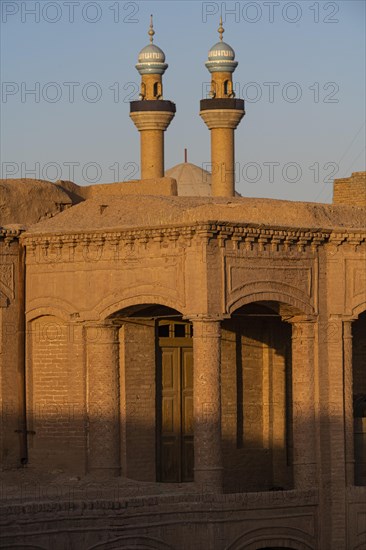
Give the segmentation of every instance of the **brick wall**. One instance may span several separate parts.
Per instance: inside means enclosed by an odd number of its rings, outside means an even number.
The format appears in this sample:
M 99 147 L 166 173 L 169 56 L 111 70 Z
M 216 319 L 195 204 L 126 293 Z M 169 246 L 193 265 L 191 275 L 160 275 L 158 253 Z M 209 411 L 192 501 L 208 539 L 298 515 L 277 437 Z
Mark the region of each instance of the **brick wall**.
M 21 349 L 24 327 L 20 325 L 22 318 L 22 299 L 21 295 L 22 275 L 22 269 L 19 246 L 16 239 L 7 245 L 2 239 L 0 233 L 0 414 L 0 470 L 20 466 L 21 459 L 26 455 L 22 443 L 22 436 L 19 430 L 23 429 L 22 420 L 22 393 L 21 389 L 23 376 L 22 355 Z
M 121 403 L 122 415 L 122 474 L 130 478 L 143 481 L 156 481 L 156 476 L 156 409 L 155 402 L 156 392 L 155 379 L 156 375 L 155 360 L 155 330 L 153 321 L 143 321 L 131 319 L 126 319 L 120 331 L 120 376 L 122 387 Z
M 333 198 L 333 204 L 348 205 L 366 207 L 366 172 L 355 172 L 348 178 L 338 179 L 334 181 Z
M 29 324 L 28 398 L 27 402 L 28 420 L 28 429 L 36 433 L 29 435 L 29 463 L 31 468 L 40 468 L 47 471 L 57 470 L 77 472 L 85 469 L 85 412 L 84 408 L 85 398 L 85 379 L 82 352 L 82 329 L 66 323 L 56 317 L 45 316 L 37 319 Z

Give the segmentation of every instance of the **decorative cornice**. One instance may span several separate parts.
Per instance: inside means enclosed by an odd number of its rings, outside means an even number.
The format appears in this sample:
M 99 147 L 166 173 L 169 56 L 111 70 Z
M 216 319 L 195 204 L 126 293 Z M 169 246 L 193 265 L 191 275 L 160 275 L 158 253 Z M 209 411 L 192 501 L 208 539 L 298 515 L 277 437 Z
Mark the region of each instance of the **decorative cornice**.
M 18 240 L 20 236 L 25 230 L 25 229 L 18 227 L 20 228 L 6 228 L 0 227 L 0 243 L 3 239 L 6 245 L 10 245 L 11 242 Z
M 102 248 L 107 243 L 112 247 L 118 248 L 121 244 L 131 248 L 136 244 L 145 247 L 152 242 L 165 247 L 169 245 L 190 246 L 192 239 L 208 243 L 212 240 L 217 240 L 220 247 L 225 248 L 227 240 L 231 242 L 233 250 L 241 249 L 250 251 L 256 246 L 259 252 L 267 251 L 276 252 L 281 250 L 282 252 L 295 251 L 299 253 L 306 251 L 315 252 L 319 246 L 330 243 L 336 246 L 347 243 L 355 247 L 366 241 L 366 230 L 359 230 L 299 229 L 280 227 L 269 228 L 258 224 L 246 224 L 227 222 L 208 221 L 203 223 L 181 224 L 151 228 L 147 227 L 133 229 L 74 232 L 62 232 L 51 234 L 23 234 L 20 238 L 21 242 L 31 250 L 40 245 L 46 252 L 51 246 L 55 255 L 64 245 L 72 249 L 79 245 L 86 247 Z M 19 230 L 17 237 L 21 234 Z

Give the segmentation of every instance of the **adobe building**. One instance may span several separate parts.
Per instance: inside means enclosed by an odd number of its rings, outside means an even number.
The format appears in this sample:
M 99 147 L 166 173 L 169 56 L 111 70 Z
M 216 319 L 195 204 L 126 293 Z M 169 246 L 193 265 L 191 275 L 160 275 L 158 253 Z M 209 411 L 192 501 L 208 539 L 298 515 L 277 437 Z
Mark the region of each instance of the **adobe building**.
M 232 74 L 237 64 L 233 49 L 222 40 L 223 27 L 219 26 L 220 40 L 211 49 L 206 65 L 212 76 L 211 98 L 201 101 L 200 115 L 210 131 L 213 173 L 200 182 L 200 168 L 187 164 L 164 173 L 164 134 L 175 113 L 175 104 L 163 98 L 164 52 L 153 43 L 153 27 L 149 31 L 151 42 L 140 53 L 137 68 L 142 78 L 140 100 L 131 103 L 131 117 L 141 136 L 141 181 L 80 187 L 72 182 L 2 180 L 0 184 L 0 394 L 1 410 L 0 451 L 1 489 L 0 548 L 90 550 L 94 549 L 217 550 L 360 550 L 366 547 L 366 172 L 335 181 L 332 205 L 237 197 L 234 188 L 234 132 L 244 114 L 244 101 L 233 96 Z

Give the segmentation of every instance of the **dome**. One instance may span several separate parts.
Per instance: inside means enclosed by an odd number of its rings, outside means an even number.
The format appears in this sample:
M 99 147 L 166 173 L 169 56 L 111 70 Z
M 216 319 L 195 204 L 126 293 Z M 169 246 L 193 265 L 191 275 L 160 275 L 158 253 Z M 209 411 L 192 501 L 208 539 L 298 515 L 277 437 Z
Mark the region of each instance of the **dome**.
M 138 59 L 138 63 L 154 62 L 163 63 L 165 62 L 165 55 L 163 51 L 159 47 L 154 44 L 149 44 L 142 49 L 139 54 Z
M 211 196 L 211 173 L 204 169 L 194 164 L 188 162 L 184 162 L 173 167 L 166 171 L 165 176 L 173 178 L 177 181 L 178 192 L 178 196 L 203 197 L 207 197 Z M 241 197 L 236 191 L 235 196 Z
M 165 55 L 163 51 L 157 46 L 153 42 L 153 37 L 155 33 L 153 29 L 152 16 L 151 17 L 150 29 L 148 33 L 150 37 L 150 43 L 141 50 L 138 56 L 138 62 L 136 65 L 136 69 L 139 71 L 140 75 L 147 74 L 164 74 L 164 73 L 168 66 L 165 62 Z
M 233 73 L 238 64 L 235 60 L 235 53 L 232 47 L 225 42 L 220 41 L 213 45 L 209 52 L 208 56 L 208 60 L 205 64 L 210 73 L 215 72 L 228 72 Z
M 208 54 L 208 60 L 205 64 L 210 73 L 215 72 L 228 72 L 233 73 L 238 64 L 235 60 L 235 53 L 233 49 L 230 45 L 223 41 L 222 36 L 224 32 L 224 28 L 222 26 L 222 18 L 220 18 L 220 25 L 218 29 L 220 41 L 214 44 L 211 48 Z
M 173 167 L 166 171 L 165 176 L 173 178 L 177 181 L 178 192 L 178 196 L 211 196 L 211 173 L 194 164 L 188 162 L 184 162 Z
M 169 65 L 165 63 L 165 54 L 159 47 L 154 44 L 149 44 L 140 51 L 138 58 L 138 63 L 136 64 L 136 68 L 141 75 L 146 74 L 163 74 Z
M 210 50 L 208 56 L 208 61 L 223 60 L 235 60 L 235 53 L 231 46 L 224 42 L 219 40 Z

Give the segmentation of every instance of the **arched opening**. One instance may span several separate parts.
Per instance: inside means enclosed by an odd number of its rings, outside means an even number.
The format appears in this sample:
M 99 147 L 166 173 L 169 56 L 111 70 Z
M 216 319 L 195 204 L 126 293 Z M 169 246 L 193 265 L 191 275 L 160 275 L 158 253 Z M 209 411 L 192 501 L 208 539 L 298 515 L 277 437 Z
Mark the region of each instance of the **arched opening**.
M 355 470 L 355 485 L 366 485 L 366 337 L 366 311 L 359 315 L 358 319 L 352 324 L 352 357 L 353 379 L 354 424 L 354 448 Z
M 211 83 L 209 95 L 210 98 L 215 98 L 217 93 L 217 84 L 215 80 L 212 80 Z
M 190 323 L 183 320 L 181 314 L 176 310 L 159 304 L 143 304 L 129 307 L 112 315 L 109 320 L 119 325 L 121 402 L 122 416 L 121 429 L 122 473 L 130 478 L 148 481 L 175 482 L 193 481 L 193 366 L 192 327 Z
M 145 99 L 146 95 L 146 84 L 143 82 L 141 83 L 140 96 L 142 100 Z
M 229 80 L 225 80 L 224 83 L 224 97 L 227 97 L 229 93 Z
M 160 98 L 162 93 L 161 84 L 159 82 L 155 82 L 153 86 L 153 92 L 155 100 Z
M 281 320 L 280 309 L 282 315 L 286 307 L 274 302 L 258 302 L 242 306 L 233 313 L 231 318 L 222 323 L 222 423 L 225 491 L 234 492 L 269 490 L 285 490 L 293 487 L 292 461 L 292 402 L 291 389 L 292 385 L 291 350 L 291 325 Z

